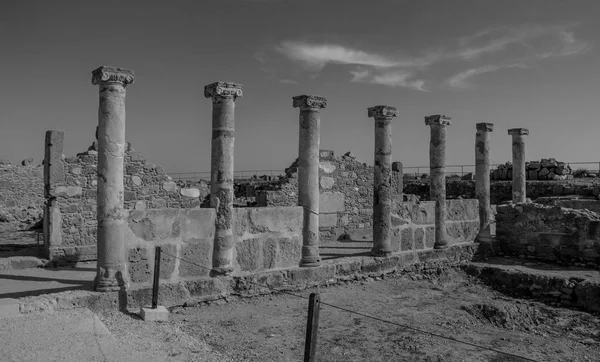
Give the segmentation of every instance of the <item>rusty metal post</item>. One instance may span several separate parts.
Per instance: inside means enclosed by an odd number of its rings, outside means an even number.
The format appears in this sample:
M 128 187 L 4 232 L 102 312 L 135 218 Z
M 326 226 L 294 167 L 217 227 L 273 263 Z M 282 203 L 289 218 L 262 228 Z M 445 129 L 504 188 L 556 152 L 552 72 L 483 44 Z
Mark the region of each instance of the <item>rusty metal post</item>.
M 316 355 L 317 337 L 319 317 L 320 305 L 320 296 L 318 292 L 310 293 L 309 301 L 309 305 L 307 323 L 305 346 L 304 362 L 312 362 L 316 361 L 315 357 Z

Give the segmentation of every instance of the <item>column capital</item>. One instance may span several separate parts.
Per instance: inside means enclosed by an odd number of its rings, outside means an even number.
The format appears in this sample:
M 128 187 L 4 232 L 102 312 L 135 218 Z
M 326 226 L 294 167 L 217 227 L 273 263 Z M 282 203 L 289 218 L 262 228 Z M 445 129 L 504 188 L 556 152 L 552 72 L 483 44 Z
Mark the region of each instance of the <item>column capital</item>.
M 436 115 L 426 116 L 425 119 L 425 123 L 427 126 L 436 125 L 445 126 L 450 125 L 452 124 L 451 119 L 452 121 L 452 118 L 448 116 L 439 114 L 441 115 Z
M 318 109 L 322 108 L 326 108 L 327 104 L 327 101 L 325 97 L 314 95 L 302 95 L 298 96 L 291 97 L 293 98 L 293 107 L 296 108 L 298 107 L 303 108 L 314 108 Z
M 477 123 L 476 125 L 476 129 L 479 131 L 492 132 L 493 130 L 494 125 L 493 123 L 489 123 L 484 122 L 480 123 Z
M 105 66 L 102 66 L 92 71 L 92 84 L 97 85 L 103 83 L 119 83 L 125 86 L 134 82 L 134 72 L 131 70 L 122 68 Z
M 386 106 L 382 105 L 378 105 L 378 106 L 369 107 L 368 110 L 368 117 L 381 118 L 390 118 L 397 117 L 399 113 L 396 107 Z
M 514 128 L 512 129 L 508 129 L 508 134 L 511 135 L 529 135 L 529 130 L 525 128 Z
M 243 85 L 229 82 L 215 82 L 210 84 L 209 84 L 204 87 L 204 95 L 206 98 L 225 97 L 233 97 L 234 99 L 238 97 L 242 97 L 243 93 L 242 89 Z

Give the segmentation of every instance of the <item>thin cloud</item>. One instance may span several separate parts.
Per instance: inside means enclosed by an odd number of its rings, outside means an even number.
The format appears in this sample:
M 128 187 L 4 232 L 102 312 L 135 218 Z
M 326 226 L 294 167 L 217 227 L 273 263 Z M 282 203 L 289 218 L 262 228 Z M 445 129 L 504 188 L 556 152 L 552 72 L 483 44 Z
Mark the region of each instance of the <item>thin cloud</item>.
M 301 42 L 284 41 L 279 46 L 275 47 L 277 51 L 294 61 L 299 62 L 314 70 L 319 71 L 329 63 L 334 64 L 356 65 L 369 66 L 377 68 L 410 67 L 424 66 L 428 63 L 428 59 L 410 59 L 400 60 L 373 53 L 368 53 L 364 51 L 333 44 L 326 44 L 320 45 Z
M 358 82 L 376 84 L 392 87 L 401 87 L 413 89 L 421 91 L 427 91 L 424 87 L 425 81 L 418 79 L 410 79 L 413 77 L 413 73 L 406 71 L 394 71 L 384 72 L 380 74 L 373 74 L 367 70 L 350 71 L 353 76 L 352 82 Z
M 285 84 L 298 84 L 298 82 L 294 80 L 290 79 L 280 79 L 279 82 Z
M 524 64 L 518 63 L 517 64 L 499 65 L 488 65 L 480 67 L 468 69 L 468 70 L 458 73 L 449 78 L 447 82 L 451 87 L 465 89 L 474 88 L 474 84 L 468 82 L 468 80 L 478 75 L 491 72 L 497 71 L 502 69 L 515 68 L 527 68 L 528 66 Z
M 569 26 L 563 25 L 550 25 L 546 26 L 538 25 L 528 25 L 510 28 L 506 27 L 485 29 L 471 36 L 465 37 L 459 39 L 459 49 L 453 52 L 448 53 L 448 57 L 454 57 L 465 60 L 474 60 L 489 54 L 497 53 L 506 50 L 510 47 L 516 47 L 514 53 L 534 52 L 532 57 L 545 58 L 552 56 L 563 56 L 576 54 L 587 48 L 588 44 L 584 41 L 576 39 L 573 32 L 567 30 Z

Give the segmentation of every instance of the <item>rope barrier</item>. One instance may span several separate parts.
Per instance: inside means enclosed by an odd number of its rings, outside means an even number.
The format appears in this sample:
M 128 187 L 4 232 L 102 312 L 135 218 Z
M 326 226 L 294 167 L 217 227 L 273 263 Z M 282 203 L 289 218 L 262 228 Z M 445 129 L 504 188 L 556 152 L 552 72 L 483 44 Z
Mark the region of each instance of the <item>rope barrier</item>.
M 529 358 L 506 352 L 492 348 L 479 345 L 439 334 L 391 321 L 376 317 L 349 309 L 321 301 L 320 303 L 323 305 L 371 319 L 384 323 L 390 324 L 402 328 L 444 339 L 482 349 L 512 357 L 518 358 L 526 361 L 539 362 L 539 361 Z M 266 285 L 261 284 L 246 280 L 250 284 L 299 298 L 309 300 L 309 298 L 283 290 L 275 289 Z M 161 253 L 179 260 L 219 274 L 227 275 L 221 272 L 184 259 L 164 252 Z

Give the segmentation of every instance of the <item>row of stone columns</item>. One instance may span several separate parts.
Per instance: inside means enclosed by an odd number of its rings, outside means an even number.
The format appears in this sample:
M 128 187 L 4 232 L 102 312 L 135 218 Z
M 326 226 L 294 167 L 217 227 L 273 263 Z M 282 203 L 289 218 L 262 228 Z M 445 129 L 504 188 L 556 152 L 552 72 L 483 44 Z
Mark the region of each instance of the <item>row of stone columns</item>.
M 131 70 L 103 66 L 92 72 L 92 83 L 99 86 L 98 132 L 98 194 L 97 209 L 98 231 L 98 262 L 95 286 L 97 291 L 117 291 L 127 287 L 128 279 L 125 260 L 125 225 L 123 172 L 125 147 L 125 104 L 126 86 L 134 82 L 134 75 Z M 205 86 L 204 96 L 212 99 L 211 176 L 211 207 L 216 209 L 215 237 L 212 261 L 214 272 L 227 275 L 233 271 L 233 200 L 235 100 L 242 95 L 242 86 L 234 83 L 218 82 Z M 320 110 L 326 107 L 328 101 L 323 97 L 312 95 L 293 96 L 293 108 L 300 108 L 299 123 L 298 176 L 298 205 L 303 207 L 303 243 L 300 267 L 320 266 L 319 245 L 319 178 Z M 395 107 L 381 105 L 368 108 L 368 117 L 375 118 L 374 186 L 373 209 L 373 239 L 372 256 L 387 256 L 392 253 L 391 238 L 392 184 L 392 145 L 391 120 L 399 114 Z M 448 244 L 445 231 L 446 207 L 445 172 L 445 127 L 451 124 L 451 118 L 443 115 L 425 116 L 425 124 L 431 127 L 430 153 L 431 181 L 430 194 L 435 203 L 435 249 L 445 248 Z M 489 133 L 494 129 L 491 123 L 478 123 L 477 128 L 476 151 L 476 188 L 481 224 L 480 241 L 489 236 L 490 210 Z M 523 135 L 529 134 L 526 129 L 512 129 L 508 131 L 513 137 L 513 198 L 515 202 L 525 202 L 525 161 Z

